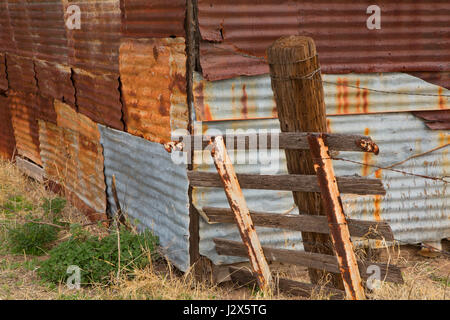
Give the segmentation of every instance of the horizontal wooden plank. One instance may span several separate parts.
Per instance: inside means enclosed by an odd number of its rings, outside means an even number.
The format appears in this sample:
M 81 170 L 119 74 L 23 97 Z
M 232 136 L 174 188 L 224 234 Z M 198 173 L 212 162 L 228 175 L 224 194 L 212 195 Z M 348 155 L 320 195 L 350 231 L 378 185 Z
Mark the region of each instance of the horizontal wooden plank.
M 21 171 L 26 175 L 32 178 L 41 183 L 45 182 L 44 181 L 45 173 L 43 168 L 27 160 L 20 157 L 16 156 L 15 160 L 18 168 Z
M 320 192 L 316 175 L 300 175 L 294 174 L 272 175 L 242 174 L 237 175 L 241 188 L 248 189 L 280 190 L 306 192 Z M 355 177 L 338 177 L 337 180 L 340 193 L 364 195 L 385 195 L 386 191 L 380 179 L 371 179 L 360 177 Z M 214 172 L 188 171 L 188 175 L 190 182 L 193 187 L 214 187 L 223 188 L 223 185 L 218 174 Z
M 268 248 L 270 247 L 263 247 L 264 254 L 267 260 L 280 262 L 312 268 L 338 274 L 340 273 L 338 262 L 335 256 L 328 255 L 295 250 Z M 399 283 L 403 283 L 403 279 L 399 268 L 393 265 L 389 265 L 382 263 L 358 261 L 358 265 L 362 279 L 367 279 L 372 275 L 367 272 L 367 268 L 371 265 L 378 266 L 381 272 L 380 274 L 382 279 L 389 282 Z M 242 243 L 235 241 L 223 239 L 214 239 L 217 253 L 221 255 L 244 257 L 248 256 L 245 246 Z
M 286 132 L 278 133 L 258 134 L 254 133 L 244 134 L 234 134 L 224 135 L 227 150 L 274 149 L 272 148 L 286 149 L 309 150 L 309 146 L 307 140 L 308 133 Z M 326 141 L 330 150 L 344 151 L 371 152 L 377 153 L 378 148 L 373 140 L 367 136 L 347 134 L 326 134 Z M 186 136 L 174 138 L 176 141 L 184 143 L 184 151 L 188 150 L 193 146 L 194 150 L 201 150 L 207 148 L 214 136 L 198 136 Z
M 330 287 L 314 285 L 309 283 L 305 283 L 288 279 L 283 278 L 279 278 L 276 282 L 278 290 L 284 293 L 297 296 L 306 297 L 310 297 L 312 293 L 320 293 L 321 295 L 328 296 L 332 299 L 344 299 L 345 295 L 344 291 Z M 255 283 L 255 278 L 253 274 L 249 270 L 242 268 L 233 267 L 229 267 L 230 276 L 233 281 L 242 285 L 250 285 Z
M 254 211 L 250 211 L 254 226 L 277 228 L 295 231 L 310 232 L 325 234 L 330 234 L 327 218 L 324 216 L 302 215 L 280 214 Z M 376 222 L 351 219 L 347 220 L 351 236 L 356 237 L 363 237 L 369 239 L 384 239 L 387 241 L 394 241 L 393 233 L 388 223 L 384 222 Z M 202 207 L 202 211 L 208 216 L 210 222 L 219 223 L 235 223 L 231 210 L 227 208 Z

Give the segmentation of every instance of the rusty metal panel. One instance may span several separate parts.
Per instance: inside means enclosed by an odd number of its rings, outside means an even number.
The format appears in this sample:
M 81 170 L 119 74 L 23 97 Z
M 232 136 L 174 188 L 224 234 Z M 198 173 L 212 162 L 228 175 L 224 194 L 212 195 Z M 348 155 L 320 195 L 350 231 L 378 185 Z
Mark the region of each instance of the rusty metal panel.
M 2 53 L 0 53 L 0 90 L 4 90 L 4 91 L 8 90 L 8 83 L 6 61 L 6 54 Z
M 184 38 L 172 38 L 156 39 L 123 39 L 120 49 L 120 74 L 122 85 L 124 108 L 124 118 L 128 132 L 154 142 L 165 143 L 171 140 L 171 131 L 181 128 L 186 129 L 188 121 L 186 70 L 186 58 Z
M 12 118 L 12 122 L 14 130 L 18 154 L 28 158 L 41 166 L 42 164 L 39 151 L 39 129 L 37 121 L 39 119 L 51 122 L 56 123 L 56 114 L 54 110 L 52 99 L 47 99 L 35 94 L 18 92 L 10 92 L 9 99 Z
M 450 109 L 446 109 L 448 110 L 425 111 L 413 112 L 414 115 L 424 120 L 427 127 L 433 130 L 450 130 Z
M 43 96 L 60 100 L 65 102 L 75 108 L 75 89 L 72 83 L 71 76 L 71 68 L 67 66 L 55 63 L 39 60 L 35 60 L 35 72 L 40 94 Z
M 87 116 L 94 121 L 123 131 L 122 114 L 122 106 L 120 94 L 120 84 L 118 75 L 98 75 L 79 69 L 73 69 L 73 73 L 72 77 L 75 88 L 76 96 L 76 102 L 79 112 Z
M 15 55 L 11 54 L 6 54 L 6 64 L 8 72 L 9 85 L 12 90 L 30 93 L 38 93 L 38 88 L 36 78 L 34 63 L 33 59 Z
M 0 154 L 0 158 L 11 160 L 14 154 L 16 145 L 15 142 L 14 130 L 13 129 L 10 109 L 9 102 L 9 98 L 0 94 Z
M 112 175 L 115 175 L 119 201 L 122 209 L 132 220 L 137 222 L 139 231 L 145 228 L 150 230 L 159 237 L 160 243 L 165 253 L 172 263 L 182 271 L 187 271 L 190 265 L 189 250 L 189 199 L 188 195 L 189 183 L 187 176 L 186 166 L 182 164 L 175 164 L 171 158 L 171 154 L 167 153 L 162 145 L 122 132 L 99 125 L 104 152 L 108 199 L 111 211 L 113 215 L 117 210 L 111 190 L 112 182 Z
M 118 52 L 120 43 L 121 21 L 120 0 L 83 0 L 79 1 L 73 0 L 63 0 L 64 13 L 70 5 L 75 5 L 79 6 L 81 14 L 81 22 L 80 29 L 67 30 L 67 34 L 69 51 L 69 64 L 74 67 L 84 69 L 92 73 L 107 73 L 118 74 Z
M 409 72 L 411 75 L 422 79 L 428 82 L 442 87 L 448 89 L 450 89 L 450 71 L 444 71 L 442 72 Z
M 46 121 L 39 121 L 39 137 L 42 161 L 46 176 L 74 194 L 86 204 L 93 212 L 102 213 L 106 213 L 106 188 L 104 176 L 103 153 L 103 149 L 100 143 L 100 134 L 95 123 L 88 118 L 75 112 L 72 107 L 56 101 L 55 107 L 57 114 L 57 125 Z
M 8 4 L 8 0 L 0 0 L 0 51 L 4 52 L 9 51 L 9 52 L 14 51 L 13 33 L 9 17 Z
M 26 0 L 7 0 L 7 13 L 12 31 L 12 38 L 14 42 L 14 53 L 21 56 L 31 58 L 33 57 L 33 48 L 34 40 L 31 29 L 31 20 L 29 16 L 28 16 Z
M 185 36 L 184 24 L 185 20 L 186 4 L 186 0 L 174 0 L 170 1 L 160 0 L 121 0 L 122 18 L 122 34 L 128 37 L 141 38 L 154 38 L 183 37 Z
M 386 73 L 380 74 L 371 73 L 367 74 L 348 74 L 344 75 L 324 74 L 323 79 L 327 115 L 361 114 L 385 112 L 414 111 L 419 110 L 440 110 L 449 108 L 450 90 L 435 85 L 405 73 Z M 200 74 L 194 73 L 194 101 L 197 120 L 206 121 L 240 119 L 277 118 L 277 111 L 272 91 L 270 77 L 266 75 L 243 77 L 217 81 L 206 81 Z
M 369 0 L 359 1 L 298 0 L 294 1 L 284 0 L 280 1 L 268 0 L 257 1 L 243 0 L 224 1 L 218 0 L 198 0 L 199 26 L 202 40 L 200 46 L 200 58 L 204 77 L 209 80 L 227 79 L 241 75 L 252 75 L 268 73 L 268 67 L 264 60 L 266 48 L 276 39 L 284 35 L 298 35 L 311 36 L 315 40 L 323 73 L 346 73 L 430 71 L 448 71 L 450 67 L 449 58 L 450 40 L 450 3 L 445 0 L 410 0 L 398 1 L 382 0 L 375 2 L 381 9 L 381 29 L 371 31 L 367 26 L 367 20 L 370 15 L 366 13 L 367 8 L 375 3 Z
M 396 239 L 410 243 L 417 243 L 427 241 L 439 241 L 450 236 L 450 205 L 446 183 L 386 170 L 377 171 L 377 168 L 367 167 L 347 162 L 334 161 L 336 176 L 357 174 L 363 176 L 381 178 L 387 193 L 386 197 L 374 196 L 358 196 L 348 195 L 342 196 L 345 211 L 349 218 L 375 221 L 384 220 L 388 221 L 392 228 Z M 347 133 L 369 135 L 376 141 L 380 149 L 378 156 L 353 152 L 341 152 L 338 157 L 377 166 L 386 167 L 411 159 L 392 168 L 420 175 L 443 177 L 448 176 L 450 165 L 448 158 L 450 147 L 450 137 L 447 131 L 439 130 L 429 130 L 422 120 L 409 113 L 397 113 L 336 116 L 328 116 L 328 125 L 333 133 Z M 200 252 L 218 264 L 242 261 L 236 258 L 219 256 L 215 253 L 213 239 L 218 237 L 233 240 L 240 240 L 236 226 L 224 224 L 208 224 L 201 207 L 229 207 L 223 190 L 218 188 L 193 188 L 193 203 L 203 216 L 200 225 Z M 242 190 L 250 210 L 293 214 L 297 212 L 290 192 L 282 192 L 259 190 Z M 287 173 L 284 151 L 269 153 L 261 150 L 248 152 L 245 163 L 233 163 L 237 173 L 274 174 Z M 228 129 L 241 130 L 279 130 L 279 119 L 260 119 L 256 120 L 222 121 L 210 122 L 196 125 L 199 134 L 219 134 L 211 130 L 218 130 L 223 133 Z M 256 228 L 262 244 L 271 246 L 301 248 L 301 233 L 289 233 L 284 230 Z M 209 151 L 195 153 L 195 170 L 215 171 L 210 159 Z M 239 159 L 244 153 L 240 151 L 233 153 L 234 159 Z

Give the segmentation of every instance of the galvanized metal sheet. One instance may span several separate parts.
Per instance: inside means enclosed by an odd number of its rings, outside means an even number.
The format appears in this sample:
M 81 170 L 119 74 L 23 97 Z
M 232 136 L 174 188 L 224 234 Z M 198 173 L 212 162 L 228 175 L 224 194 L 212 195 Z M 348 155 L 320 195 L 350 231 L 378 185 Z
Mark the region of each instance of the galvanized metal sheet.
M 6 54 L 6 63 L 8 74 L 9 85 L 12 90 L 24 92 L 38 94 L 38 89 L 33 59 L 19 56 L 11 54 Z
M 75 107 L 75 90 L 71 78 L 71 68 L 60 64 L 39 60 L 35 60 L 35 68 L 36 78 L 40 94 L 43 96 L 60 100 L 67 103 L 73 107 Z
M 51 123 L 46 121 L 39 121 L 39 136 L 42 161 L 46 176 L 74 194 L 83 201 L 86 206 L 90 208 L 92 212 L 102 213 L 106 213 L 106 188 L 104 175 L 103 154 L 103 149 L 100 143 L 100 134 L 96 124 L 88 118 L 75 112 L 70 106 L 57 102 L 55 106 L 57 114 L 57 125 Z
M 120 49 L 120 75 L 121 79 L 124 105 L 124 118 L 128 132 L 154 142 L 165 143 L 171 140 L 171 130 L 187 129 L 188 119 L 186 72 L 186 61 L 185 44 L 183 38 L 167 39 L 123 39 Z
M 227 79 L 241 75 L 252 75 L 268 73 L 268 66 L 264 61 L 265 51 L 272 42 L 283 35 L 303 35 L 313 37 L 316 43 L 323 73 L 348 73 L 426 71 L 449 71 L 450 27 L 448 23 L 450 16 L 450 4 L 444 0 L 410 0 L 400 1 L 380 0 L 375 3 L 369 0 L 357 1 L 300 0 L 296 1 L 282 0 L 242 1 L 198 0 L 198 13 L 201 36 L 203 40 L 200 44 L 200 57 L 203 73 L 206 79 L 211 80 Z M 381 28 L 372 30 L 367 27 L 367 20 L 372 15 L 366 13 L 369 6 L 377 4 L 381 10 Z
M 76 103 L 79 112 L 87 116 L 94 121 L 123 131 L 122 112 L 122 106 L 120 94 L 120 84 L 118 75 L 107 75 L 109 74 L 97 75 L 81 69 L 73 69 L 72 79 L 75 87 L 76 97 Z
M 7 75 L 6 58 L 6 54 L 2 53 L 0 53 L 0 90 L 4 90 L 4 91 L 8 90 L 8 80 Z
M 410 243 L 439 240 L 450 236 L 450 205 L 446 185 L 441 182 L 384 170 L 379 171 L 375 168 L 357 165 L 349 162 L 334 161 L 336 176 L 357 175 L 381 178 L 388 194 L 384 197 L 376 196 L 342 196 L 346 214 L 350 217 L 367 220 L 386 220 L 391 225 L 396 239 Z M 448 157 L 450 137 L 446 131 L 430 131 L 421 120 L 409 113 L 390 113 L 386 114 L 335 116 L 328 116 L 328 125 L 332 132 L 371 135 L 380 147 L 380 155 L 349 152 L 340 152 L 339 157 L 372 165 L 384 167 L 394 165 L 411 157 L 413 158 L 393 168 L 421 175 L 448 177 L 449 165 Z M 237 173 L 274 174 L 287 172 L 284 151 L 271 153 L 264 150 L 247 152 L 247 156 L 241 151 L 231 153 L 234 159 L 241 159 L 242 163 L 233 162 Z M 244 190 L 244 195 L 250 210 L 280 213 L 297 213 L 291 193 L 260 190 Z M 221 257 L 216 254 L 212 239 L 218 237 L 236 240 L 240 239 L 236 227 L 224 224 L 207 224 L 206 219 L 202 219 L 200 231 L 200 252 L 217 263 L 233 263 L 241 260 L 233 257 Z M 227 129 L 258 132 L 259 129 L 274 130 L 279 131 L 279 121 L 275 119 L 262 119 L 260 120 L 218 121 L 196 126 L 199 133 L 212 134 L 225 133 Z M 301 248 L 301 235 L 280 230 L 261 228 L 257 231 L 262 243 L 273 246 Z M 193 203 L 199 209 L 206 206 L 227 208 L 228 204 L 223 189 L 215 188 L 195 188 L 193 192 Z M 196 170 L 214 171 L 209 151 L 195 153 Z M 443 146 L 443 148 L 427 153 L 426 152 Z
M 174 36 L 185 37 L 184 25 L 186 8 L 186 0 L 174 0 L 170 1 L 160 0 L 121 0 L 122 18 L 122 34 L 128 37 L 143 38 L 165 38 Z
M 105 171 L 109 204 L 113 214 L 117 211 L 111 190 L 112 175 L 115 175 L 118 195 L 122 210 L 126 212 L 131 219 L 137 219 L 140 231 L 144 228 L 150 229 L 153 233 L 159 237 L 160 243 L 170 261 L 182 271 L 186 271 L 189 267 L 189 205 L 188 188 L 189 184 L 185 165 L 177 165 L 172 162 L 170 154 L 165 151 L 163 146 L 126 133 L 104 127 L 100 125 L 101 141 L 104 148 L 105 164 Z
M 65 13 L 70 5 L 76 5 L 80 8 L 81 18 L 80 29 L 67 29 L 67 34 L 69 50 L 69 64 L 75 67 L 87 70 L 92 73 L 107 73 L 118 74 L 118 53 L 120 42 L 121 19 L 120 0 L 83 0 L 79 1 L 71 0 L 63 0 L 63 6 Z
M 0 94 L 0 124 L 1 122 L 0 129 L 0 158 L 11 160 L 13 156 L 15 149 L 15 141 L 14 132 L 12 124 L 11 114 L 9 104 L 9 98 Z
M 37 121 L 39 119 L 51 122 L 56 123 L 56 114 L 53 107 L 53 100 L 41 97 L 41 96 L 29 93 L 15 92 L 13 91 L 9 93 L 11 115 L 12 113 L 12 122 L 14 130 L 18 154 L 28 158 L 38 164 L 42 165 L 39 146 L 39 129 Z
M 450 90 L 431 84 L 416 77 L 402 73 L 394 73 L 372 74 L 356 74 L 338 75 L 326 74 L 322 75 L 325 95 L 325 102 L 328 115 L 361 114 L 385 112 L 392 112 L 422 110 L 438 110 L 449 109 Z M 194 100 L 197 120 L 207 121 L 237 119 L 276 118 L 277 112 L 272 90 L 270 77 L 266 75 L 247 77 L 239 77 L 231 79 L 218 81 L 208 81 L 202 78 L 200 74 L 194 73 Z

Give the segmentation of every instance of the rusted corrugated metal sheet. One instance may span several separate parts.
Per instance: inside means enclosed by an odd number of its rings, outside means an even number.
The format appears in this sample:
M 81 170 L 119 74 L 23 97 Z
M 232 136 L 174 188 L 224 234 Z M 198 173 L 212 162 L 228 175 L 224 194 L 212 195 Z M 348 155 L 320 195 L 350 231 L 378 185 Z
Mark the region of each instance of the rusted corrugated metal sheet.
M 427 127 L 433 130 L 450 130 L 450 109 L 446 110 L 426 111 L 414 112 L 413 114 L 418 117 L 424 120 Z
M 103 153 L 103 149 L 100 143 L 100 134 L 96 124 L 87 117 L 75 112 L 70 106 L 56 101 L 55 106 L 57 114 L 57 125 L 46 121 L 39 121 L 39 137 L 42 162 L 47 177 L 51 180 L 56 182 L 64 188 L 75 194 L 77 198 L 81 199 L 86 206 L 91 209 L 89 213 L 105 214 L 106 210 L 106 188 L 104 176 Z
M 37 84 L 38 82 L 39 91 L 42 96 L 54 98 L 65 102 L 73 107 L 75 106 L 75 89 L 72 83 L 71 76 L 71 68 L 60 64 L 39 60 L 35 60 L 35 69 Z
M 186 63 L 185 44 L 183 38 L 168 39 L 124 39 L 120 48 L 120 74 L 122 82 L 122 87 L 124 106 L 124 118 L 128 132 L 145 138 L 154 142 L 163 143 L 171 141 L 171 131 L 180 128 L 187 129 L 188 113 L 186 87 Z
M 39 146 L 39 129 L 37 121 L 39 119 L 51 122 L 56 123 L 56 114 L 54 110 L 52 99 L 44 98 L 38 95 L 28 93 L 16 92 L 10 92 L 10 106 L 15 137 L 18 154 L 28 158 L 38 164 L 42 165 Z
M 118 74 L 118 52 L 120 43 L 121 21 L 120 0 L 83 0 L 79 1 L 71 0 L 63 0 L 64 13 L 70 5 L 76 5 L 80 8 L 81 16 L 81 22 L 80 29 L 67 30 L 67 34 L 69 50 L 69 62 L 71 66 L 87 70 L 91 73 L 109 73 Z
M 356 74 L 336 75 L 326 74 L 322 75 L 327 111 L 328 115 L 360 114 L 424 110 L 441 110 L 449 108 L 450 90 L 428 83 L 416 77 L 403 73 L 386 73 L 380 74 L 370 73 L 368 74 Z M 231 79 L 216 81 L 208 81 L 202 78 L 200 74 L 194 73 L 194 101 L 197 121 L 210 121 L 240 119 L 277 118 L 277 111 L 274 99 L 269 75 L 263 75 L 248 77 L 239 77 Z
M 123 124 L 121 120 L 122 116 L 122 106 L 119 88 L 120 86 L 118 75 L 106 75 L 108 74 L 99 75 L 93 74 L 81 69 L 73 69 L 73 76 L 72 76 L 76 94 L 76 101 L 79 112 L 87 116 L 94 121 L 123 131 Z
M 190 265 L 189 246 L 189 198 L 188 193 L 189 183 L 185 164 L 177 164 L 172 161 L 171 154 L 167 153 L 162 145 L 122 132 L 99 125 L 101 134 L 101 140 L 104 150 L 107 191 L 111 214 L 115 214 L 117 210 L 111 189 L 112 181 L 112 175 L 116 176 L 117 193 L 122 210 L 129 216 L 132 221 L 136 221 L 139 230 L 146 228 L 159 237 L 161 247 L 172 263 L 182 271 L 187 271 Z
M 6 58 L 6 54 L 2 53 L 0 53 L 0 90 L 4 90 L 4 91 L 8 90 L 8 80 L 7 75 Z
M 14 45 L 11 26 L 8 11 L 8 0 L 0 0 L 0 51 L 4 52 L 14 50 Z
M 409 72 L 409 74 L 422 79 L 426 81 L 450 90 L 450 71 L 444 71 L 442 72 Z
M 19 91 L 29 93 L 38 93 L 38 88 L 36 78 L 34 63 L 33 59 L 15 55 L 11 54 L 7 54 L 6 57 L 8 73 L 9 84 L 11 89 L 15 91 Z
M 15 142 L 14 131 L 12 126 L 12 122 L 10 109 L 9 102 L 9 98 L 0 94 L 0 154 L 0 158 L 11 160 L 13 156 L 15 149 Z
M 178 36 L 185 37 L 184 24 L 185 20 L 186 0 L 173 0 L 169 1 L 161 0 L 121 0 L 122 20 L 122 34 L 128 37 L 141 38 L 165 38 Z
M 448 71 L 450 67 L 449 57 L 450 47 L 450 3 L 445 0 L 410 0 L 398 1 L 382 0 L 375 2 L 381 9 L 381 30 L 368 30 L 366 22 L 370 15 L 366 13 L 367 8 L 375 3 L 368 0 L 355 2 L 351 1 L 308 0 L 288 1 L 263 0 L 257 2 L 246 0 L 223 1 L 219 0 L 198 0 L 199 25 L 202 39 L 200 46 L 200 58 L 204 76 L 209 80 L 227 79 L 241 75 L 252 75 L 268 73 L 268 67 L 264 60 L 266 48 L 276 39 L 284 35 L 300 35 L 311 36 L 315 40 L 323 73 L 346 73 L 430 71 Z

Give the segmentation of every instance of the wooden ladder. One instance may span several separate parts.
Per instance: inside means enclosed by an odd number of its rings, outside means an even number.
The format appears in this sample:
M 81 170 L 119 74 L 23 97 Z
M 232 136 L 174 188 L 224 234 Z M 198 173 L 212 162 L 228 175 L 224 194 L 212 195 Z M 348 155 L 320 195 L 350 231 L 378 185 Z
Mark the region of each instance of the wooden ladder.
M 237 223 L 242 242 L 220 239 L 214 239 L 216 250 L 220 255 L 248 257 L 252 268 L 252 272 L 230 266 L 230 273 L 233 280 L 244 283 L 255 280 L 263 291 L 274 289 L 274 281 L 267 260 L 276 261 L 317 269 L 336 274 L 341 274 L 345 291 L 330 286 L 320 287 L 316 284 L 309 284 L 282 278 L 277 281 L 278 289 L 295 295 L 308 296 L 314 291 L 321 290 L 333 298 L 365 299 L 365 295 L 362 280 L 367 280 L 372 274 L 373 266 L 378 268 L 381 280 L 402 284 L 403 280 L 399 267 L 382 263 L 357 260 L 350 236 L 389 241 L 394 241 L 392 230 L 386 222 L 374 222 L 346 218 L 339 193 L 346 193 L 362 195 L 385 195 L 386 192 L 380 180 L 360 177 L 335 177 L 333 165 L 329 151 L 354 151 L 378 153 L 378 146 L 367 136 L 318 133 L 279 133 L 278 148 L 287 149 L 310 150 L 313 159 L 316 175 L 298 175 L 294 174 L 274 175 L 236 174 L 226 149 L 223 137 L 183 137 L 183 142 L 202 150 L 208 145 L 212 145 L 211 154 L 219 174 L 192 170 L 188 173 L 192 187 L 223 187 L 231 209 L 206 207 L 202 209 L 211 222 L 226 223 Z M 326 209 L 327 216 L 304 215 L 283 215 L 265 212 L 253 212 L 249 211 L 241 188 L 309 192 L 320 192 L 322 201 Z M 335 256 L 324 254 L 293 250 L 262 247 L 254 226 L 278 228 L 289 230 L 327 234 L 331 236 Z M 260 139 L 259 135 L 227 135 L 226 138 L 235 146 L 237 141 L 246 141 L 238 145 L 247 150 L 251 148 L 250 139 Z M 203 142 L 198 146 L 193 142 L 199 139 Z M 269 137 L 265 137 L 267 142 L 273 140 Z

